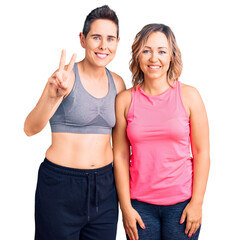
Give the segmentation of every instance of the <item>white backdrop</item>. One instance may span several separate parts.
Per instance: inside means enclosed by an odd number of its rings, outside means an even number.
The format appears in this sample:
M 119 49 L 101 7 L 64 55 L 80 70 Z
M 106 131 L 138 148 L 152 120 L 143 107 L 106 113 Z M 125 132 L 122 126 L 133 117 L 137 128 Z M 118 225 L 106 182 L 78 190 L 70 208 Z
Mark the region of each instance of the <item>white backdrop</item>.
M 61 51 L 64 47 L 67 51 L 67 61 L 71 56 L 73 52 L 77 53 L 77 60 L 81 60 L 84 56 L 84 52 L 79 43 L 79 33 L 82 29 L 86 15 L 93 9 L 102 5 L 107 4 L 116 11 L 120 21 L 120 42 L 115 60 L 107 67 L 124 78 L 127 87 L 131 87 L 131 74 L 128 67 L 132 43 L 136 33 L 145 25 L 151 23 L 163 23 L 170 26 L 174 32 L 179 46 L 181 50 L 184 67 L 180 81 L 196 87 L 199 91 L 206 105 L 210 126 L 211 158 L 211 167 L 208 185 L 203 207 L 203 224 L 200 236 L 200 240 L 219 239 L 234 239 L 232 232 L 234 211 L 233 204 L 234 163 L 233 152 L 234 117 L 233 113 L 234 95 L 234 78 L 233 73 L 234 39 L 233 29 L 234 18 L 230 0 L 215 1 L 185 0 L 156 0 L 142 1 L 92 0 L 88 1 L 70 0 L 64 1 L 56 0 L 26 1 L 10 0 L 0 4 L 0 20 L 1 26 L 0 49 L 1 87 L 0 102 L 1 154 L 0 177 L 0 212 L 1 224 L 0 239 L 7 240 L 32 240 L 34 235 L 34 198 L 38 168 L 51 141 L 50 130 L 48 124 L 42 132 L 32 137 L 26 137 L 23 131 L 24 120 L 38 100 L 49 77 L 58 66 Z M 117 240 L 125 240 L 120 213 Z

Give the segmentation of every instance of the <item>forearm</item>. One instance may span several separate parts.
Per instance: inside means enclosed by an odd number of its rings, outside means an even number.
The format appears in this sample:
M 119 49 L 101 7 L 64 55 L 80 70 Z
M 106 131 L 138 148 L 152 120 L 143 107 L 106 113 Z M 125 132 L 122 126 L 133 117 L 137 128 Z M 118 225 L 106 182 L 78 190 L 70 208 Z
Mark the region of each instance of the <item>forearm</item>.
M 61 103 L 62 99 L 62 97 L 58 98 L 52 98 L 46 95 L 42 96 L 35 107 L 30 113 L 27 117 L 25 121 L 24 128 L 25 133 L 29 136 L 31 136 L 41 131 L 46 125 L 52 115 L 55 111 L 56 106 Z
M 192 197 L 191 201 L 202 205 L 205 192 L 207 183 L 210 165 L 209 153 L 208 151 L 204 151 L 197 154 L 194 154 L 193 166 L 194 170 L 193 181 L 193 190 Z
M 130 197 L 130 193 L 129 178 L 130 180 L 129 173 L 129 158 L 119 158 L 121 159 L 115 158 L 114 161 L 114 168 L 115 180 L 118 196 L 121 210 L 124 211 L 130 208 L 131 206 Z

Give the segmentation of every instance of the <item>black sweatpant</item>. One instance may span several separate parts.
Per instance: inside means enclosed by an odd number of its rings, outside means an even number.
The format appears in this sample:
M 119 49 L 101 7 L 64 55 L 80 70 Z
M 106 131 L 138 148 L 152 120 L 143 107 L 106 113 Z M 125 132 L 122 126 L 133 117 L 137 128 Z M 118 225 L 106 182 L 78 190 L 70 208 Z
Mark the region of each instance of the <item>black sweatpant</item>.
M 35 201 L 35 222 L 36 226 L 35 233 L 35 240 L 115 240 L 118 216 L 118 201 L 114 181 L 112 164 L 96 169 L 74 169 L 57 165 L 45 159 L 40 166 L 39 170 Z

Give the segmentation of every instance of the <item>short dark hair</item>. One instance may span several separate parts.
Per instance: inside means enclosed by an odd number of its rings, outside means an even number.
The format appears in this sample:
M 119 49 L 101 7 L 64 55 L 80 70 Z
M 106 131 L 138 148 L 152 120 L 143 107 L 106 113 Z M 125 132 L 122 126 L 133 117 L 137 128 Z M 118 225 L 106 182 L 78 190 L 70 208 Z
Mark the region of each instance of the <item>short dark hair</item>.
M 95 20 L 102 19 L 106 19 L 111 21 L 115 23 L 117 27 L 117 38 L 119 35 L 119 23 L 118 18 L 115 12 L 111 9 L 110 9 L 108 5 L 103 5 L 105 6 L 99 7 L 93 10 L 88 14 L 84 23 L 83 32 L 85 38 L 90 30 L 91 25 Z

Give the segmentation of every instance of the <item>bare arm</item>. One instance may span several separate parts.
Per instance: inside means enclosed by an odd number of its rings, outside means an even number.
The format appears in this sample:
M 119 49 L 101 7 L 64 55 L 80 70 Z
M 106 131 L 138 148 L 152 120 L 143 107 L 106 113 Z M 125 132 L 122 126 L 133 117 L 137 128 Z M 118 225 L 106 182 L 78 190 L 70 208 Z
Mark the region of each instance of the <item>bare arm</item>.
M 27 136 L 31 136 L 41 131 L 46 125 L 50 118 L 51 118 L 62 101 L 67 95 L 71 89 L 74 82 L 74 74 L 72 70 L 73 66 L 75 62 L 76 56 L 74 53 L 68 66 L 65 66 L 65 52 L 63 49 L 61 56 L 59 67 L 59 69 L 49 78 L 44 90 L 37 104 L 27 117 L 25 121 L 24 127 L 24 131 Z
M 193 157 L 193 167 L 194 171 L 193 182 L 193 189 L 191 201 L 185 209 L 182 215 L 181 222 L 183 222 L 187 217 L 187 221 L 185 233 L 191 235 L 196 232 L 199 227 L 201 223 L 202 217 L 202 205 L 207 183 L 210 163 L 209 150 L 209 132 L 208 121 L 206 112 L 205 107 L 198 91 L 194 88 L 187 86 L 187 90 L 185 92 L 185 99 L 188 103 L 190 112 L 191 136 L 191 145 Z
M 126 101 L 128 101 L 126 92 L 117 96 L 116 101 L 116 124 L 113 130 L 113 141 L 114 163 L 114 167 L 115 179 L 119 200 L 121 209 L 126 209 L 131 207 L 130 197 L 129 182 L 129 171 L 130 149 L 130 145 L 127 136 L 126 132 L 127 122 L 125 117 Z
M 120 76 L 113 72 L 111 72 L 112 75 L 114 79 L 115 85 L 117 90 L 117 94 L 118 94 L 123 91 L 127 89 L 126 88 L 125 84 L 123 80 Z
M 27 117 L 24 124 L 24 131 L 28 137 L 36 134 L 40 132 L 46 125 L 49 120 L 56 110 L 62 101 L 64 97 L 53 98 L 49 96 L 48 91 L 49 86 L 47 85 L 50 83 L 47 83 L 41 97 L 40 98 L 37 104 Z
M 210 164 L 209 141 L 209 131 L 208 120 L 206 112 L 205 107 L 199 93 L 194 93 L 196 99 L 191 107 L 191 118 L 190 116 L 191 124 L 191 144 L 193 156 L 194 171 L 193 188 L 192 201 L 202 205 L 207 183 Z
M 130 105 L 131 99 L 131 94 L 130 89 L 121 93 L 117 96 L 116 103 L 116 123 L 115 127 L 113 131 L 113 139 L 114 161 L 114 170 L 116 186 L 120 204 L 120 207 L 122 211 L 124 228 L 130 239 L 138 239 L 138 236 L 136 224 L 138 222 L 141 227 L 144 228 L 144 224 L 140 216 L 135 209 L 133 209 L 131 204 L 130 197 L 130 189 L 129 184 L 130 180 L 129 173 L 130 148 L 130 144 L 128 140 L 126 132 L 127 122 L 126 118 L 128 110 Z

